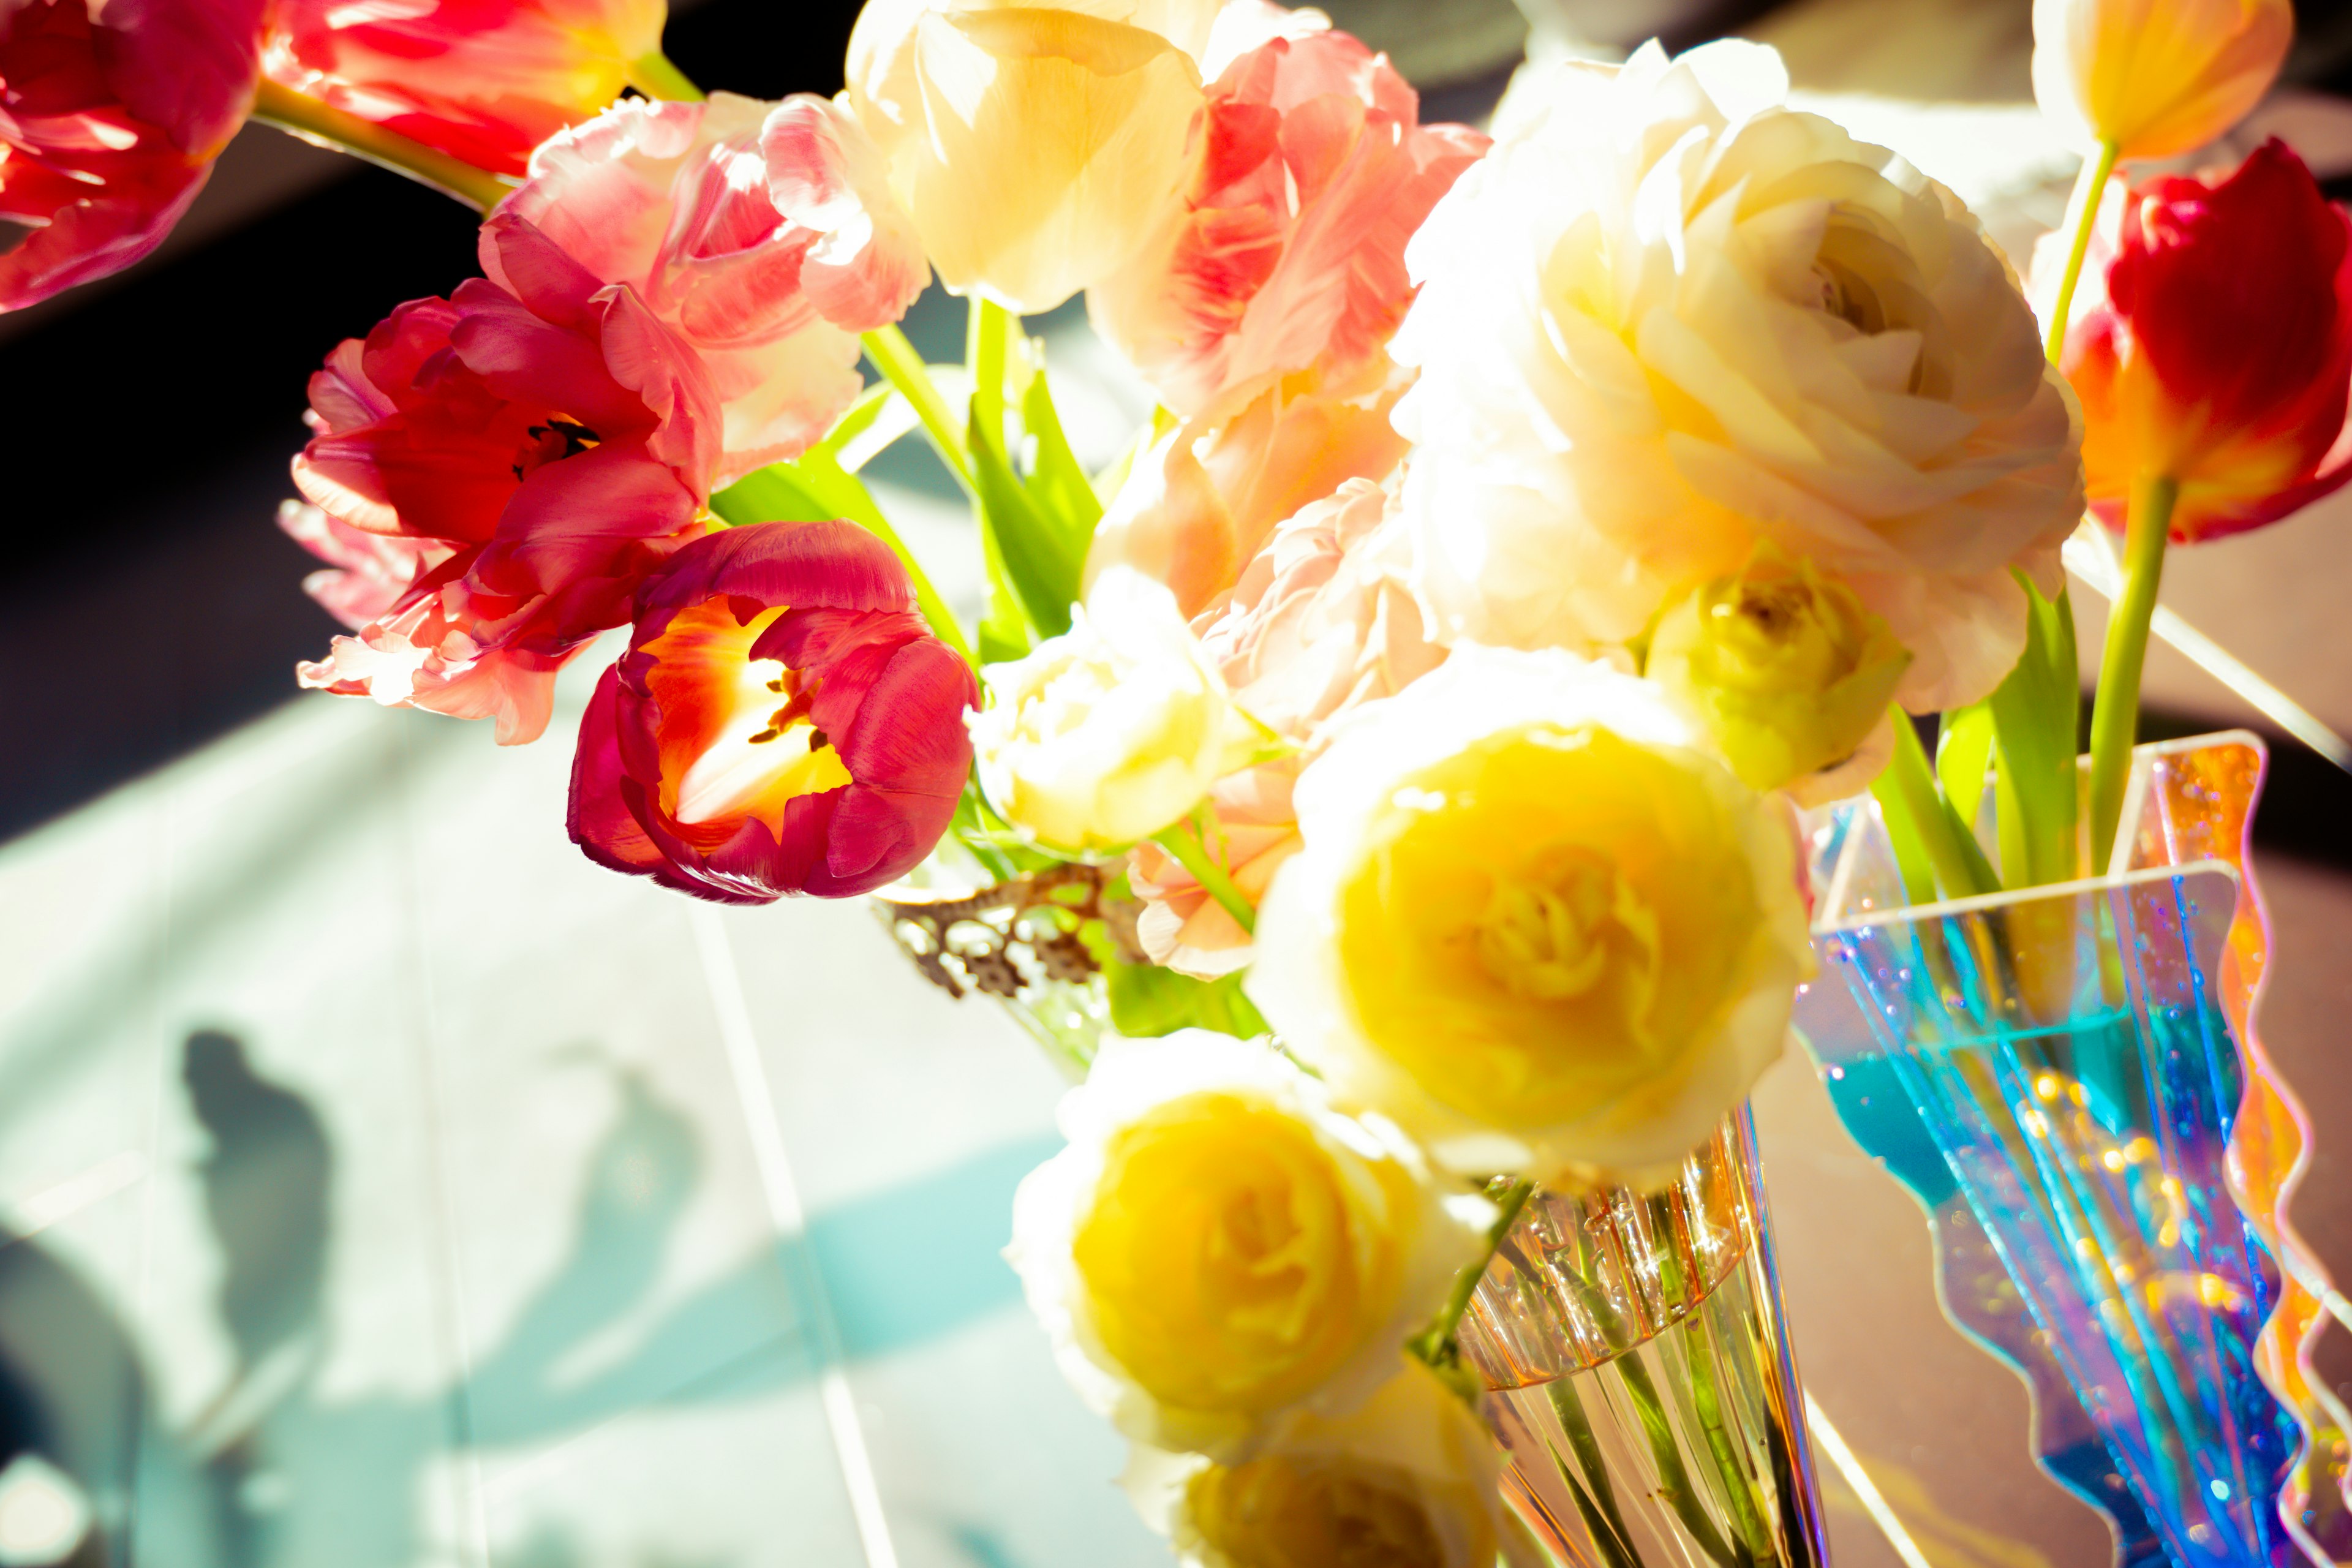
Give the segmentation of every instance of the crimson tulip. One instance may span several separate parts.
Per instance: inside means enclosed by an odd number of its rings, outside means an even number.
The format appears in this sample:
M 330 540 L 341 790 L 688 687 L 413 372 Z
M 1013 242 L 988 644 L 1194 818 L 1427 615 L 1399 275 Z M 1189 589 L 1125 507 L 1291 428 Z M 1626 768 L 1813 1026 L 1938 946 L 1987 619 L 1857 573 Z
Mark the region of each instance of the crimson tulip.
M 629 650 L 603 676 L 583 721 L 571 785 L 571 837 L 597 863 L 719 902 L 765 903 L 790 892 L 837 898 L 861 894 L 906 874 L 929 852 L 948 826 L 971 764 L 963 713 L 978 701 L 971 668 L 934 637 L 918 611 L 910 576 L 887 545 L 848 521 L 764 522 L 729 529 L 687 544 L 642 584 Z
M 626 623 L 636 582 L 682 543 L 701 532 L 721 426 L 716 393 L 699 358 L 624 284 L 603 284 L 522 219 L 501 214 L 485 226 L 509 288 L 472 279 L 450 297 L 404 303 L 364 340 L 341 343 L 310 384 L 314 437 L 293 464 L 297 489 L 331 517 L 364 532 L 436 542 L 449 549 L 381 616 L 298 673 L 305 685 L 467 717 L 495 716 L 502 744 L 531 740 L 545 728 L 554 671 L 598 632 Z
M 2352 395 L 2352 215 L 2326 200 L 2307 169 L 2284 144 L 2273 139 L 2218 184 L 2176 176 L 2110 199 L 2094 249 L 2111 252 L 2104 270 L 2089 268 L 2061 363 L 2084 404 L 2085 465 L 2092 507 L 2112 527 L 2120 527 L 2134 481 L 2166 480 L 2178 489 L 2168 524 L 2171 540 L 2186 543 L 2246 531 L 2285 517 L 2352 479 L 2352 431 L 2347 431 L 2347 395 Z
M 0 310 L 17 309 L 128 266 L 154 249 L 194 199 L 219 153 L 250 110 L 257 75 L 264 0 L 110 0 L 102 8 L 79 0 L 0 4 L 0 220 L 31 231 L 13 248 L 0 253 Z

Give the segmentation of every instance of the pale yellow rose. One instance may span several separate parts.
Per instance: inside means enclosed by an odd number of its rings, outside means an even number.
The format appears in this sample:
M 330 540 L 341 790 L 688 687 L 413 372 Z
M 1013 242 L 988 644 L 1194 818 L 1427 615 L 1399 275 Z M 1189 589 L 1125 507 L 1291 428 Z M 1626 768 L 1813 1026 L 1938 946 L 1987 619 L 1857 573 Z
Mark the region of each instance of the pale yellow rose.
M 1202 101 L 1200 65 L 1219 6 L 1216 0 L 1082 0 L 1076 4 L 1013 6 L 976 0 L 873 0 L 860 15 L 848 45 L 845 98 L 889 161 L 893 190 L 911 217 L 943 284 L 1027 314 L 1052 309 L 1121 263 L 1152 228 L 1188 179 L 1196 158 L 1192 122 Z
M 2289 0 L 2034 0 L 2032 79 L 2042 112 L 2089 142 L 2116 142 L 2123 159 L 2164 158 L 2193 151 L 2224 133 L 2252 110 L 2275 79 L 2293 38 L 2294 15 Z
M 1556 650 L 1524 652 L 1468 645 L 1395 698 L 1358 710 L 1294 792 L 1305 847 L 1281 868 L 1259 912 L 1247 992 L 1290 1050 L 1328 1079 L 1339 1103 L 1387 1114 L 1450 1170 L 1559 1179 L 1640 1180 L 1671 1172 L 1740 1100 L 1783 1047 L 1796 986 L 1812 969 L 1786 804 L 1750 790 L 1712 755 L 1693 722 L 1653 684 Z
M 1864 788 L 1886 758 L 1873 750 L 1868 773 L 1846 766 L 1879 731 L 1889 729 L 1889 702 L 1910 658 L 1882 619 L 1867 611 L 1850 590 L 1766 542 L 1737 574 L 1703 583 L 1669 603 L 1650 636 L 1643 674 L 1696 713 L 1714 747 L 1744 782 L 1761 791 L 1792 786 L 1802 805 L 1839 798 Z
M 1823 119 L 1782 108 L 1786 74 L 1767 47 L 1724 40 L 1671 60 L 1649 46 L 1621 68 L 1567 63 L 1517 82 L 1496 115 L 1495 144 L 1433 209 L 1406 253 L 1421 289 L 1391 353 L 1421 374 L 1396 416 L 1416 444 L 1403 494 L 1423 593 L 1448 640 L 1587 650 L 1633 640 L 1686 584 L 1735 573 L 1766 537 L 1849 586 L 1914 657 L 1896 695 L 1914 712 L 1965 705 L 1997 686 L 2023 647 L 2027 606 L 2017 569 L 2053 595 L 2062 584 L 2058 551 L 2084 510 L 2079 419 L 2008 266 L 1951 193 Z
M 1333 1111 L 1321 1086 L 1262 1042 L 1192 1029 L 1157 1039 L 1107 1042 L 1084 1085 L 1066 1095 L 1058 1116 L 1070 1146 L 1024 1180 L 1016 1195 L 1009 1253 L 1068 1379 L 1088 1404 L 1136 1441 L 1241 1462 L 1299 1412 L 1348 1413 L 1393 1373 L 1401 1343 L 1438 1308 L 1456 1270 L 1475 1259 L 1492 1208 L 1475 1196 L 1443 1197 L 1413 1147 L 1389 1125 Z
M 1042 643 L 1024 659 L 983 668 L 990 706 L 968 716 L 982 787 L 1004 819 L 1048 848 L 1074 855 L 1122 849 L 1185 817 L 1218 779 L 1253 762 L 1271 737 L 1235 705 L 1165 587 L 1130 570 L 1105 573 L 1074 613 L 1072 631 Z
M 1304 1417 L 1291 1423 L 1261 1457 L 1231 1467 L 1138 1447 L 1123 1480 L 1146 1524 L 1168 1537 L 1183 1568 L 1493 1568 L 1499 1552 L 1513 1563 L 1536 1562 L 1503 1511 L 1498 1494 L 1499 1463 L 1492 1441 L 1471 1411 L 1420 1363 L 1401 1357 L 1395 1374 L 1358 1411 L 1338 1419 Z

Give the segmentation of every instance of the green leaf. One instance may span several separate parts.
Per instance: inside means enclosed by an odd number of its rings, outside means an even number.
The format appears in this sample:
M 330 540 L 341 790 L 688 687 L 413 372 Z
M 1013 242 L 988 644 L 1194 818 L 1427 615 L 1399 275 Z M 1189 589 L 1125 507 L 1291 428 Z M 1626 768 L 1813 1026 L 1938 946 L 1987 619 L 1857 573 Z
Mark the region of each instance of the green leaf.
M 1112 963 L 1105 967 L 1113 1026 L 1129 1037 L 1158 1037 L 1185 1027 L 1202 1027 L 1248 1039 L 1266 1032 L 1267 1025 L 1242 990 L 1243 974 L 1237 972 L 1206 983 L 1159 965 Z
M 1033 376 L 1023 398 L 1023 422 L 1034 446 L 1029 489 L 1055 528 L 1075 544 L 1081 565 L 1104 508 L 1066 441 L 1045 374 Z
M 1974 829 L 1992 759 L 1995 731 L 1989 704 L 1981 702 L 1942 714 L 1935 764 L 1939 782 L 1956 819 Z
M 1996 736 L 1996 763 L 2000 773 L 1995 803 L 2003 815 L 2000 831 L 2006 884 L 2012 888 L 2071 880 L 2077 869 L 2076 829 L 2079 798 L 2076 745 L 2081 701 L 2074 623 L 2069 598 L 2063 590 L 2055 600 L 2044 598 L 2021 574 L 2018 576 L 2029 600 L 2027 645 L 2017 665 L 1987 701 Z
M 996 560 L 1030 629 L 1042 638 L 1061 635 L 1071 627 L 1070 607 L 1077 597 L 1084 562 L 1084 542 L 1073 545 L 1068 533 L 1031 496 L 994 443 L 988 438 L 975 410 L 968 432 L 976 496 L 985 542 L 992 543 Z

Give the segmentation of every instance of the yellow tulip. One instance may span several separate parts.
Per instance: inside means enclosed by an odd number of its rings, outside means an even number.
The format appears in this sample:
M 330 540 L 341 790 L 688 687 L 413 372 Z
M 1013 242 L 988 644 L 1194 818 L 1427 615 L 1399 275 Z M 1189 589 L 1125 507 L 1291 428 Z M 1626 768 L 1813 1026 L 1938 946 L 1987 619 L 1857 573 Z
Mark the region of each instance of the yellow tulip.
M 2114 145 L 2123 160 L 2168 157 L 2193 150 L 2222 134 L 2249 112 L 2274 80 L 2292 38 L 2294 19 L 2289 0 L 2035 0 L 2032 72 L 2036 96 L 2045 114 L 2081 132 L 2090 142 Z
M 1197 57 L 1217 7 L 1211 0 L 1131 0 L 1123 5 L 1001 6 L 975 0 L 874 0 L 860 16 L 849 43 L 846 99 L 889 159 L 893 189 L 913 220 L 943 284 L 1026 314 L 1052 309 L 1124 261 L 1182 185 L 1198 154 L 1192 128 L 1203 99 Z
M 1821 575 L 1810 560 L 1797 559 L 1768 542 L 1760 543 L 1740 572 L 1705 583 L 1668 604 L 1651 636 L 1643 674 L 1696 713 L 1716 748 L 1743 782 L 1761 791 L 1780 788 L 1853 757 L 1885 718 L 1896 686 L 1911 659 L 1882 619 L 1867 611 L 1851 590 Z M 1858 789 L 1866 779 L 1844 782 Z

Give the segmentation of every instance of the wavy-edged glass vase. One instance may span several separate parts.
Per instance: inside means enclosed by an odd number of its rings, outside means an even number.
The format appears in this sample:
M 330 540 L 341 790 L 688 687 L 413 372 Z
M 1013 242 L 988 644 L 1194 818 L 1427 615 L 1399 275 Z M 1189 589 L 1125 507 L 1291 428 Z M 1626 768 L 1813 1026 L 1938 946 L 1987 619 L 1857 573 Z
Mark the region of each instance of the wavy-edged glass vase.
M 1662 1192 L 1613 1187 L 1580 1194 L 1538 1191 L 1491 1264 L 1462 1323 L 1462 1348 L 1486 1382 L 1488 1417 L 1506 1451 L 1505 1494 L 1557 1560 L 1571 1568 L 1811 1568 L 1824 1562 L 1822 1519 L 1804 1426 L 1804 1404 L 1782 1318 L 1771 1237 L 1749 1119 L 1744 1109 L 1728 1118 Z
M 1866 800 L 1816 814 L 1813 824 L 1818 978 L 1801 996 L 1797 1017 L 1844 1125 L 1927 1208 L 1937 1240 L 1938 1292 L 1950 1320 L 2026 1377 L 2034 1397 L 2036 1458 L 2046 1471 L 2109 1516 L 2123 1563 L 2276 1568 L 2343 1556 L 2343 1415 L 2310 1370 L 2326 1276 L 2284 1224 L 2283 1208 L 2303 1163 L 2308 1123 L 2257 1045 L 2250 1025 L 2268 942 L 2244 848 L 2264 758 L 2259 740 L 2240 732 L 2139 748 L 2111 874 L 2077 882 L 1911 908 L 1881 819 Z

